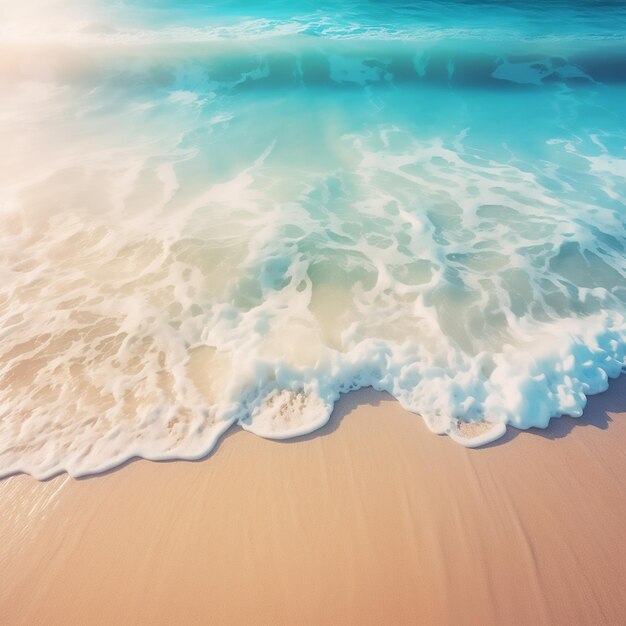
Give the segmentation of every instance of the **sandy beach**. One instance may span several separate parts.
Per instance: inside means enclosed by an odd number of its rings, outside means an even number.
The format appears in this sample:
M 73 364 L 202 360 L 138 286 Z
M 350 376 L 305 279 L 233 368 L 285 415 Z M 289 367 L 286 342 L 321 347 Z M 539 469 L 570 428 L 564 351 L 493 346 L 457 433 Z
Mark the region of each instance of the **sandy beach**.
M 25 3 L 0 0 L 0 415 L 0 626 L 96 625 L 339 626 L 626 626 L 626 25 L 626 1 L 362 0 L 29 0 Z
M 21 474 L 0 482 L 0 578 L 0 621 L 9 624 L 113 623 L 326 624 L 622 624 L 626 622 L 626 546 L 623 539 L 626 511 L 626 379 L 623 375 L 606 393 L 591 398 L 583 418 L 554 420 L 548 430 L 515 431 L 489 448 L 470 450 L 428 432 L 423 423 L 386 395 L 367 390 L 343 396 L 325 430 L 293 442 L 269 442 L 237 429 L 228 434 L 209 458 L 198 462 L 153 463 L 139 460 L 104 475 L 78 480 L 62 475 L 43 483 Z

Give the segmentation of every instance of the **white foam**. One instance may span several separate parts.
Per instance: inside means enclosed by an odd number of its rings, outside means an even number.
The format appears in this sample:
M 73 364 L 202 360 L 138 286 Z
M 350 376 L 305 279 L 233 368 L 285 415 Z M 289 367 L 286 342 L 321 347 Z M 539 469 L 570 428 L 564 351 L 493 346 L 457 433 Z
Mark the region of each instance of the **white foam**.
M 263 437 L 284 438 L 308 433 L 327 423 L 339 394 L 365 386 L 388 391 L 437 433 L 447 434 L 463 445 L 481 445 L 504 433 L 507 423 L 520 428 L 545 427 L 552 416 L 582 413 L 587 395 L 600 392 L 626 366 L 624 219 L 615 203 L 624 183 L 624 157 L 598 133 L 581 142 L 557 137 L 545 144 L 558 164 L 572 160 L 574 171 L 473 146 L 471 129 L 421 136 L 399 114 L 396 125 L 359 120 L 359 108 L 331 99 L 235 98 L 229 90 L 241 85 L 239 75 L 219 89 L 195 66 L 143 91 L 142 79 L 164 69 L 143 59 L 136 65 L 137 91 L 111 80 L 106 89 L 77 81 L 59 86 L 53 78 L 15 82 L 0 105 L 0 117 L 10 147 L 1 158 L 0 225 L 0 476 L 23 470 L 41 479 L 62 471 L 80 475 L 108 469 L 135 455 L 153 459 L 201 457 L 213 448 L 220 435 L 234 423 Z M 372 78 L 358 66 L 340 75 L 361 85 Z M 116 60 L 102 62 L 114 74 L 120 70 Z M 581 195 L 577 175 L 592 192 Z M 195 92 L 186 82 L 190 74 L 198 81 Z M 299 123 L 306 109 L 308 125 Z

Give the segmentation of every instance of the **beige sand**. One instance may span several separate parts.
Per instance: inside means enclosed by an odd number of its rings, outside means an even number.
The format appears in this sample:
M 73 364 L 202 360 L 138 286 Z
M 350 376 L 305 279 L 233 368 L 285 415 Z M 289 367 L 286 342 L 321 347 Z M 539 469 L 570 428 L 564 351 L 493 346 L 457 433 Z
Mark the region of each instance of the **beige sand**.
M 555 420 L 548 431 L 516 432 L 493 447 L 468 451 L 447 438 L 431 435 L 421 421 L 384 395 L 366 391 L 344 397 L 327 429 L 297 442 L 270 442 L 238 430 L 226 437 L 211 457 L 199 463 L 152 463 L 140 460 L 103 476 L 77 481 L 63 475 L 43 484 L 23 475 L 0 481 L 0 623 L 108 623 L 401 624 L 405 623 L 500 624 L 626 624 L 626 380 L 624 376 L 605 394 L 592 398 L 584 418 Z

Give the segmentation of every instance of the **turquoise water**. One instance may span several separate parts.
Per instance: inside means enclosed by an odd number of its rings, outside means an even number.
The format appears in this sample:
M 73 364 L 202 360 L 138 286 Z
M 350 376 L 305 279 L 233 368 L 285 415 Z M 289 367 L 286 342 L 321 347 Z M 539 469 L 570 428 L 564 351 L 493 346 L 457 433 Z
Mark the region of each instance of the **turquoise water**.
M 40 478 L 64 470 L 78 475 L 106 469 L 136 455 L 151 458 L 197 458 L 210 451 L 221 434 L 234 423 L 264 437 L 287 438 L 316 430 L 328 420 L 339 394 L 365 385 L 388 391 L 432 429 L 465 445 L 480 445 L 502 435 L 507 425 L 545 427 L 552 416 L 581 414 L 587 395 L 602 391 L 626 366 L 626 8 L 621 2 L 299 2 L 147 2 L 85 3 L 43 0 L 36 11 L 12 8 L 0 31 L 2 41 L 0 123 L 8 148 L 0 157 L 0 412 L 0 475 L 24 470 Z

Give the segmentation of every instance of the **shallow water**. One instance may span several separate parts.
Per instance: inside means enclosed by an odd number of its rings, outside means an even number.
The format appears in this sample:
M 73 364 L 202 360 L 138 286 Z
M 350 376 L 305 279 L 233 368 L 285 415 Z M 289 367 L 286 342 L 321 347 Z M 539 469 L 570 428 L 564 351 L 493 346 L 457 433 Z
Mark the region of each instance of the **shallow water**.
M 446 433 L 466 445 L 478 445 L 503 434 L 506 425 L 545 427 L 552 416 L 581 414 L 586 395 L 602 391 L 626 366 L 626 40 L 626 9 L 618 2 L 519 3 L 435 2 L 216 3 L 172 2 L 83 3 L 48 0 L 32 11 L 13 7 L 1 28 L 0 121 L 5 148 L 0 157 L 0 475 L 24 470 L 40 478 L 65 469 L 74 475 L 103 470 L 136 455 L 152 458 L 196 458 L 209 452 L 222 432 L 235 422 L 262 436 L 282 438 L 310 432 L 327 422 L 339 393 L 367 385 L 390 392 L 438 433 Z

